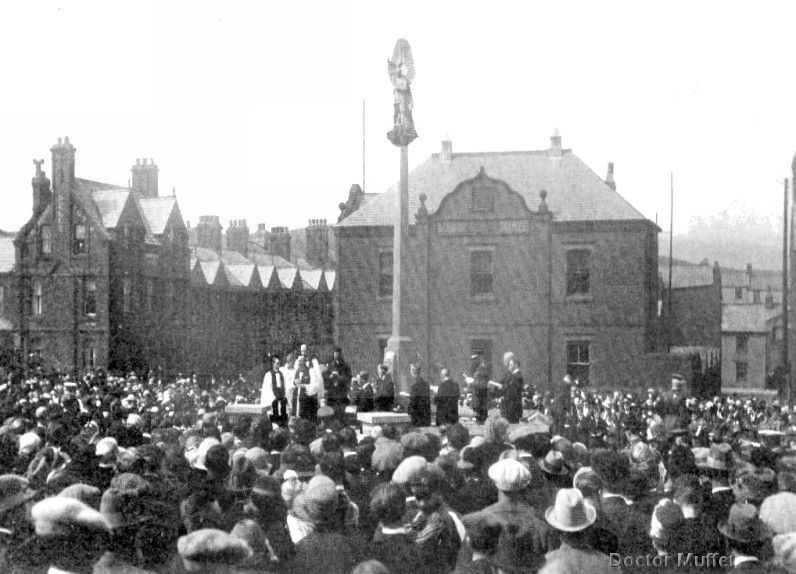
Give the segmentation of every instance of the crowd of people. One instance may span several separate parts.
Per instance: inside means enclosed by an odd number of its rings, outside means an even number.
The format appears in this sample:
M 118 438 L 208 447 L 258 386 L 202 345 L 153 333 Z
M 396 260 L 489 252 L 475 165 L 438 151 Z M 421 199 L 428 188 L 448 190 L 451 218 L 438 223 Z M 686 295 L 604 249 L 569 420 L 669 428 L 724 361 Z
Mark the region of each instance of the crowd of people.
M 303 347 L 292 357 L 273 357 L 263 379 L 201 382 L 192 377 L 163 378 L 90 372 L 82 376 L 11 375 L 0 391 L 0 572 L 17 573 L 331 573 L 382 574 L 455 573 L 749 572 L 796 572 L 796 445 L 791 440 L 796 418 L 789 405 L 734 397 L 689 398 L 676 378 L 671 390 L 628 393 L 595 391 L 567 380 L 550 393 L 529 391 L 512 356 L 500 381 L 492 381 L 476 356 L 463 390 L 446 369 L 431 386 L 415 365 L 407 397 L 402 397 L 382 365 L 373 381 L 364 371 L 354 376 L 339 351 L 324 366 Z M 349 410 L 400 410 L 407 403 L 413 424 L 406 429 L 387 424 L 363 434 Z M 231 403 L 263 404 L 266 416 L 231 415 L 227 408 Z M 459 420 L 458 406 L 471 402 L 475 424 Z

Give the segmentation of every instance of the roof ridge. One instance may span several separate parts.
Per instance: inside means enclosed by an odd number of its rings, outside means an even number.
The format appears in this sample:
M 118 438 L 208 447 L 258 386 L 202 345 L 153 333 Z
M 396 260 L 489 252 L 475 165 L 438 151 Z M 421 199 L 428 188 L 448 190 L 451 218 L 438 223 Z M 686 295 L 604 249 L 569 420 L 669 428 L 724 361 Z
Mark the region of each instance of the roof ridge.
M 454 159 L 458 156 L 496 155 L 548 155 L 551 150 L 545 149 L 541 150 L 531 150 L 497 151 L 486 151 L 476 152 L 472 151 L 466 152 L 454 152 L 451 154 Z M 441 152 L 434 152 L 430 157 L 437 158 L 443 155 Z M 562 154 L 571 154 L 573 150 L 569 149 L 561 149 Z M 559 158 L 559 156 L 550 156 L 555 158 Z

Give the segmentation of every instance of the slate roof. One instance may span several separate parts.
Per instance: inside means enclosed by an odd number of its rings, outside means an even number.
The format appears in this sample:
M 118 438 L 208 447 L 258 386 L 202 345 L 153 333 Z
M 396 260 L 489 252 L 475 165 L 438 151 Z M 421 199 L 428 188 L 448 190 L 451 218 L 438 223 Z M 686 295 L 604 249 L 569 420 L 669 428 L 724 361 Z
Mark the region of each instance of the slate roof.
M 753 269 L 751 283 L 746 270 L 721 267 L 721 274 L 722 288 L 747 287 L 751 289 L 759 289 L 765 291 L 769 286 L 773 291 L 782 290 L 782 272 L 774 270 L 763 270 Z M 672 269 L 672 282 L 673 288 L 693 287 L 707 285 L 711 285 L 713 281 L 713 267 L 709 265 L 679 265 L 675 264 Z M 664 262 L 659 264 L 659 274 L 664 280 L 664 285 L 668 284 L 668 264 Z
M 699 265 L 674 265 L 672 268 L 672 288 L 678 288 L 693 287 L 709 285 L 713 285 L 713 271 L 711 266 Z M 664 286 L 668 286 L 668 264 L 659 264 L 659 274 L 664 278 Z
M 138 201 L 150 232 L 154 235 L 160 235 L 164 233 L 166 226 L 171 215 L 175 208 L 179 210 L 176 198 L 172 196 L 167 197 L 149 198 L 139 198 Z
M 324 279 L 324 271 L 320 269 L 316 269 L 312 270 L 301 270 L 301 277 L 310 288 L 314 290 L 318 290 L 321 286 Z M 325 287 L 325 280 L 322 285 Z
M 0 273 L 9 273 L 13 271 L 15 267 L 15 256 L 14 235 L 0 235 Z
M 206 261 L 198 260 L 197 263 L 205 279 L 206 283 L 213 284 L 217 275 L 219 266 L 221 265 L 219 261 Z
M 277 272 L 279 280 L 283 288 L 292 288 L 294 284 L 298 272 L 298 268 L 278 268 Z
M 443 161 L 441 154 L 435 154 L 411 171 L 409 179 L 409 214 L 414 215 L 420 206 L 419 195 L 424 192 L 427 197 L 426 204 L 429 214 L 434 214 L 444 197 L 454 190 L 459 183 L 477 176 L 482 166 L 489 177 L 503 181 L 513 190 L 523 196 L 529 209 L 535 211 L 539 204 L 539 192 L 543 189 L 548 192 L 547 205 L 557 221 L 598 221 L 647 220 L 574 154 L 569 150 L 564 150 L 560 156 L 545 151 L 467 153 L 453 153 L 450 161 Z M 392 222 L 392 211 L 395 186 L 375 198 L 369 200 L 355 212 L 337 224 L 342 227 L 365 226 L 390 226 Z
M 90 194 L 96 206 L 103 224 L 107 228 L 113 229 L 118 226 L 120 218 L 130 196 L 129 190 L 112 189 L 94 191 Z
M 254 261 L 259 266 L 272 266 L 278 269 L 285 268 L 291 268 L 295 266 L 289 261 L 279 256 L 270 254 L 261 254 L 258 253 L 254 254 L 250 254 L 250 259 Z
M 731 333 L 763 333 L 768 331 L 767 325 L 767 321 L 782 311 L 778 307 L 769 308 L 762 304 L 724 304 L 722 307 L 722 317 L 721 326 L 722 332 Z
M 228 273 L 228 277 L 234 277 L 234 279 L 239 285 L 248 287 L 252 285 L 252 281 L 255 276 L 256 265 L 252 263 L 250 264 L 225 264 L 224 266 Z M 231 279 L 229 283 L 233 284 Z

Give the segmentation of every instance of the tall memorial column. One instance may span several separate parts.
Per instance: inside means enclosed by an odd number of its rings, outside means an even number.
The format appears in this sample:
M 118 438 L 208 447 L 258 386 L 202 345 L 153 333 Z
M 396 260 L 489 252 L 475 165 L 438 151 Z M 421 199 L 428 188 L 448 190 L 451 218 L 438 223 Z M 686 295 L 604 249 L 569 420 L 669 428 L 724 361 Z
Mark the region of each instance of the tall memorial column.
M 413 357 L 413 345 L 408 333 L 409 318 L 408 313 L 409 262 L 408 245 L 409 228 L 408 219 L 408 192 L 409 184 L 408 147 L 417 137 L 412 116 L 413 103 L 411 85 L 415 73 L 410 45 L 405 39 L 399 39 L 396 43 L 392 57 L 388 61 L 388 72 L 394 88 L 394 127 L 387 135 L 390 142 L 400 148 L 400 182 L 395 198 L 393 218 L 393 278 L 392 301 L 392 330 L 385 353 L 385 362 L 389 368 L 396 386 L 396 392 L 408 391 L 409 365 Z

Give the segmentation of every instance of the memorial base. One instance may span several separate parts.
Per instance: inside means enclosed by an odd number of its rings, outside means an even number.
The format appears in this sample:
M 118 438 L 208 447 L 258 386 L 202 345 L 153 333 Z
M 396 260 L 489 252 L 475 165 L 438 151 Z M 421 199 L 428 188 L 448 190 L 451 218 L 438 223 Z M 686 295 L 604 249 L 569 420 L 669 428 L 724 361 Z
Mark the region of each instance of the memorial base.
M 245 414 L 250 416 L 254 423 L 268 416 L 267 414 L 268 408 L 259 404 L 249 404 L 237 403 L 229 405 L 225 408 L 225 412 L 229 415 L 229 419 L 233 423 L 237 422 L 240 417 Z
M 357 420 L 362 426 L 362 434 L 368 437 L 375 426 L 393 425 L 402 433 L 409 428 L 411 421 L 409 415 L 405 413 L 385 412 L 366 412 L 357 414 Z

